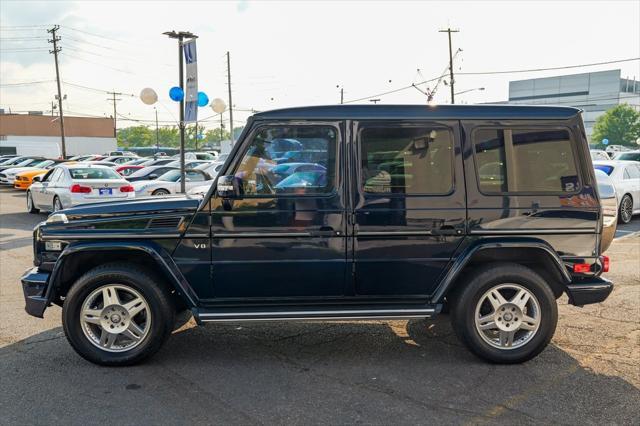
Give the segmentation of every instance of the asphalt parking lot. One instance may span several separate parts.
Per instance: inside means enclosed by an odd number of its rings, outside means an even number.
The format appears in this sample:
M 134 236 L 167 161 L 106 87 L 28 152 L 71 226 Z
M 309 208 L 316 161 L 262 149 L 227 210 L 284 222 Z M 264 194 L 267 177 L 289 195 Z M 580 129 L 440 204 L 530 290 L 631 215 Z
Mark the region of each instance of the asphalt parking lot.
M 617 284 L 612 296 L 602 304 L 577 309 L 561 299 L 559 325 L 552 343 L 539 357 L 523 365 L 501 366 L 487 364 L 473 357 L 454 336 L 445 315 L 434 321 L 323 322 L 194 326 L 190 323 L 176 331 L 162 351 L 144 365 L 125 368 L 96 367 L 77 356 L 66 342 L 60 323 L 60 307 L 49 308 L 43 320 L 30 317 L 24 312 L 19 277 L 32 263 L 31 228 L 46 216 L 25 214 L 24 194 L 5 188 L 0 190 L 0 420 L 0 424 L 186 424 L 201 423 L 258 424 L 327 424 L 362 423 L 366 424 L 485 423 L 519 424 L 549 423 L 560 424 L 637 424 L 640 413 L 640 234 L 640 218 L 623 228 L 607 253 L 612 259 L 612 271 L 606 275 Z

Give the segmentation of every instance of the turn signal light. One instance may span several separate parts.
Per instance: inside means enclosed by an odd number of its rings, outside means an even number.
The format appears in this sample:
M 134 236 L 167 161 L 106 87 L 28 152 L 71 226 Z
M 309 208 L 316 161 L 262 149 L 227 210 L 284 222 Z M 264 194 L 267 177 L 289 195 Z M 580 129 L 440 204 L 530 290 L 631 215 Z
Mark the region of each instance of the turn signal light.
M 587 273 L 591 271 L 591 265 L 586 263 L 577 263 L 573 265 L 573 272 L 576 273 Z
M 601 255 L 602 271 L 603 272 L 608 272 L 610 267 L 610 258 L 607 256 L 603 255 L 602 257 Z
M 84 186 L 77 184 L 75 184 L 71 186 L 70 191 L 73 193 L 90 193 L 92 192 L 92 188 L 90 187 Z
M 130 185 L 128 185 L 120 187 L 120 192 L 134 192 L 134 187 Z

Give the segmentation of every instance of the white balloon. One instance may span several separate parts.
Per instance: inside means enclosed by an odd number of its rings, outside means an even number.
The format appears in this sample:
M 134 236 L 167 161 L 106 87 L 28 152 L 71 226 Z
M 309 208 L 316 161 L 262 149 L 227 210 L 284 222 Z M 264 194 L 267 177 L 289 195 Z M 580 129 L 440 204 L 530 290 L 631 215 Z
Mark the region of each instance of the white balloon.
M 158 99 L 157 93 L 152 89 L 150 88 L 145 88 L 141 91 L 140 96 L 140 100 L 141 98 L 142 102 L 148 105 L 152 105 L 156 103 Z
M 219 98 L 215 98 L 211 104 L 211 107 L 214 112 L 219 114 L 225 111 L 226 110 L 226 106 L 225 102 L 221 99 Z

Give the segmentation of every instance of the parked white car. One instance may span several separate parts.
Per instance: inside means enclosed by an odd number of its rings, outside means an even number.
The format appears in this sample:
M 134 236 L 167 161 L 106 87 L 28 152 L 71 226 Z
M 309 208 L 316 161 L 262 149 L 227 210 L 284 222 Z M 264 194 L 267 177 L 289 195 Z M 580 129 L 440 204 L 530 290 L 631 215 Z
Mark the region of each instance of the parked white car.
M 640 163 L 633 161 L 618 161 L 613 160 L 609 161 L 595 161 L 594 164 L 595 169 L 603 171 L 610 176 L 615 187 L 618 200 L 618 220 L 622 223 L 629 223 L 633 215 L 640 213 Z
M 13 186 L 15 182 L 16 175 L 23 172 L 33 170 L 42 169 L 46 169 L 50 168 L 54 165 L 60 161 L 52 160 L 45 160 L 36 163 L 29 166 L 21 167 L 17 167 L 3 170 L 0 174 L 0 184 L 10 185 Z
M 171 170 L 153 180 L 148 180 L 133 182 L 132 184 L 135 190 L 136 196 L 146 196 L 150 195 L 154 196 L 174 194 L 180 192 L 180 170 Z M 208 184 L 210 185 L 213 181 L 213 177 L 200 170 L 190 169 L 185 171 L 186 178 L 185 185 L 185 190 L 189 190 L 197 186 Z
M 77 164 L 56 166 L 45 175 L 36 179 L 27 191 L 27 210 L 31 213 L 37 213 L 41 210 L 54 212 L 66 208 L 88 203 L 112 201 L 135 198 L 134 187 L 114 170 L 107 166 L 84 164 Z

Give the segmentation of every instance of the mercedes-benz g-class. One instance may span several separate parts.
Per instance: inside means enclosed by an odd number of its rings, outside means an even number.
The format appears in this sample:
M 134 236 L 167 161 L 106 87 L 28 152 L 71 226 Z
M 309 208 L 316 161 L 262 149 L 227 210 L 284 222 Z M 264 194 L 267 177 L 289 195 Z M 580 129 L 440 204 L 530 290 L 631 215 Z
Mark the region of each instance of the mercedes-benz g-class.
M 61 305 L 64 330 L 71 345 L 82 356 L 95 363 L 110 365 L 134 364 L 156 352 L 172 332 L 176 313 L 190 311 L 197 323 L 247 321 L 417 318 L 432 318 L 446 308 L 459 338 L 477 355 L 491 362 L 514 363 L 528 360 L 541 352 L 553 337 L 558 317 L 556 299 L 566 293 L 570 303 L 577 306 L 604 301 L 613 285 L 599 275 L 608 270 L 608 258 L 601 255 L 602 212 L 580 110 L 565 107 L 493 106 L 412 106 L 352 105 L 285 109 L 255 114 L 234 146 L 214 185 L 204 197 L 160 197 L 87 205 L 56 212 L 34 229 L 35 266 L 22 277 L 27 312 L 40 318 L 50 304 Z

